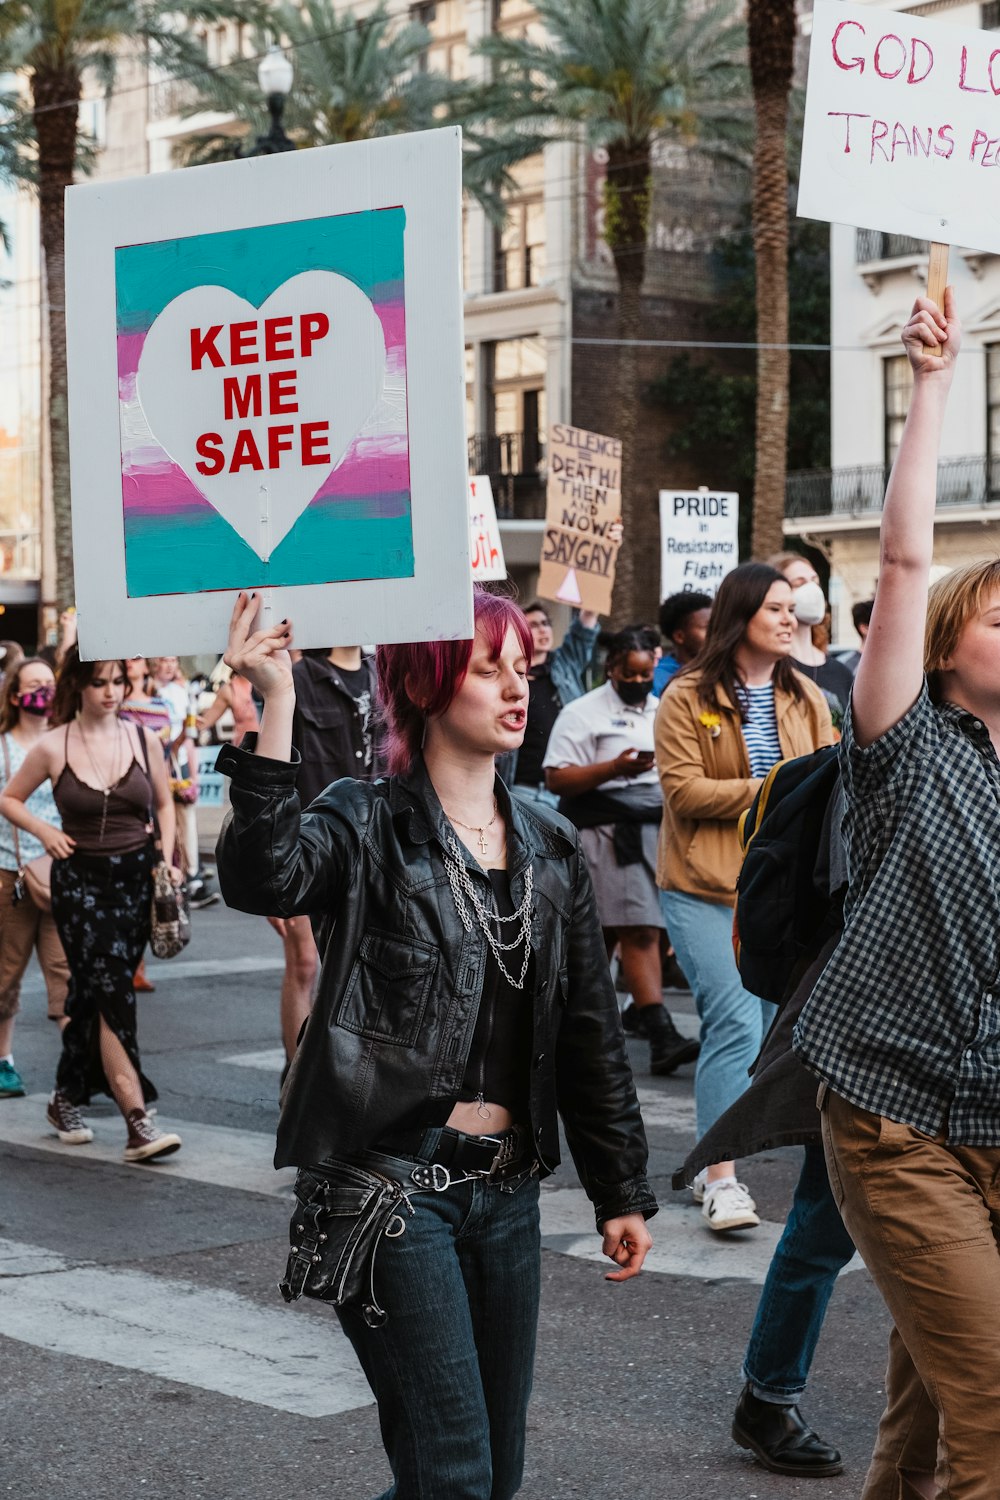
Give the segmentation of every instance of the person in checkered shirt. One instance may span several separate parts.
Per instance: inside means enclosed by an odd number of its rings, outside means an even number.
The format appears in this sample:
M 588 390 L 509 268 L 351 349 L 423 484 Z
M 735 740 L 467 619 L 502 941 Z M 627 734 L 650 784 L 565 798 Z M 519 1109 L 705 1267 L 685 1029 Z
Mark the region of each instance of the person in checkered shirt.
M 1000 1479 L 1000 925 L 1000 558 L 956 569 L 926 592 L 933 553 L 937 463 L 942 429 L 962 338 L 951 288 L 939 306 L 919 297 L 902 334 L 914 377 L 911 406 L 884 503 L 879 587 L 840 748 L 847 806 L 844 825 L 850 876 L 843 937 L 794 1030 L 796 1051 L 819 1078 L 824 1146 L 834 1198 L 895 1322 L 890 1338 L 886 1407 L 861 1499 L 997 1500 Z

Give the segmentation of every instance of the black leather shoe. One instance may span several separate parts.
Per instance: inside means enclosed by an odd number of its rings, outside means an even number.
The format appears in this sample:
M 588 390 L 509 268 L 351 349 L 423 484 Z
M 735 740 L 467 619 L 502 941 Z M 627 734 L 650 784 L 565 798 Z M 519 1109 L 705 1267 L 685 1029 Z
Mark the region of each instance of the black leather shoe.
M 783 1407 L 756 1398 L 747 1383 L 740 1396 L 733 1420 L 732 1438 L 741 1447 L 750 1450 L 761 1464 L 771 1472 L 797 1477 L 827 1477 L 839 1474 L 844 1470 L 840 1452 L 825 1442 L 804 1422 L 797 1406 Z
M 646 1036 L 650 1044 L 650 1073 L 656 1076 L 668 1075 L 681 1065 L 697 1060 L 700 1050 L 700 1041 L 681 1036 L 664 1004 L 656 1004 L 640 1009 L 638 1033 Z

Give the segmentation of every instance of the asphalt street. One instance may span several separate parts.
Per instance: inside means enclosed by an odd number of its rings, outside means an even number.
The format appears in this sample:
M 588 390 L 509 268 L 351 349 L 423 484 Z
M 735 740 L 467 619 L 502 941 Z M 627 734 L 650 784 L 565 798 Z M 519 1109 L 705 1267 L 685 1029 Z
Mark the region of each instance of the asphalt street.
M 389 1484 L 374 1408 L 332 1311 L 303 1301 L 286 1308 L 275 1287 L 284 1265 L 291 1174 L 271 1170 L 280 1063 L 276 1014 L 282 949 L 267 923 L 216 907 L 194 914 L 194 939 L 182 958 L 150 966 L 157 993 L 140 998 L 140 1040 L 145 1068 L 160 1089 L 159 1119 L 181 1130 L 185 1147 L 157 1166 L 123 1164 L 124 1126 L 107 1101 L 88 1112 L 96 1137 L 92 1147 L 63 1147 L 45 1125 L 44 1109 L 58 1050 L 34 965 L 27 978 L 15 1049 L 29 1097 L 0 1101 L 0 1491 L 27 1500 L 262 1500 L 266 1497 L 321 1494 L 333 1500 L 371 1500 Z M 656 1244 L 643 1276 L 621 1288 L 604 1282 L 599 1240 L 570 1164 L 543 1189 L 543 1303 L 523 1496 L 528 1500 L 619 1495 L 631 1500 L 762 1500 L 858 1496 L 879 1413 L 888 1319 L 866 1272 L 856 1262 L 840 1277 L 803 1410 L 822 1435 L 840 1445 L 847 1468 L 839 1479 L 797 1480 L 769 1475 L 731 1442 L 729 1427 L 740 1384 L 740 1361 L 772 1247 L 778 1237 L 798 1170 L 798 1152 L 776 1152 L 743 1165 L 764 1221 L 754 1233 L 714 1237 L 668 1179 L 693 1139 L 692 1068 L 662 1081 L 647 1076 L 645 1044 L 631 1043 L 662 1211 L 651 1225 Z M 697 1029 L 689 996 L 667 995 L 685 1031 Z

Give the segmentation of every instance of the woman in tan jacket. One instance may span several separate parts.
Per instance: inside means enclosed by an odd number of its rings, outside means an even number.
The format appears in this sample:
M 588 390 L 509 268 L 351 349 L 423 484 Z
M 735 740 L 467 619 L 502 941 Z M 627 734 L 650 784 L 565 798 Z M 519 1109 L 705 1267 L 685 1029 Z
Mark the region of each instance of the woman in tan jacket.
M 695 663 L 675 678 L 662 697 L 655 726 L 656 759 L 666 806 L 660 832 L 657 875 L 665 923 L 682 968 L 692 988 L 701 1023 L 701 1049 L 695 1083 L 698 1136 L 702 1136 L 743 1091 L 774 1008 L 743 989 L 733 955 L 731 937 L 735 887 L 741 861 L 737 822 L 775 761 L 808 753 L 834 741 L 830 712 L 822 692 L 793 668 L 789 659 L 796 629 L 790 586 L 779 571 L 760 563 L 745 563 L 727 576 L 716 595 L 705 645 Z M 695 1181 L 695 1194 L 710 1229 L 725 1230 L 755 1227 L 759 1222 L 750 1193 L 736 1179 L 732 1161 L 714 1165 Z

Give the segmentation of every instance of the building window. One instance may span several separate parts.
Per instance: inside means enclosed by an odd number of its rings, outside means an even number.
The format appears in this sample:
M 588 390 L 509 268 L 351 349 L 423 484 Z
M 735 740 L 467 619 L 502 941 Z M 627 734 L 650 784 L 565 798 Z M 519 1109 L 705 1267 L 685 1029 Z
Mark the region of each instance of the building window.
M 546 356 L 543 341 L 535 336 L 501 341 L 488 346 L 489 413 L 491 434 L 501 440 L 504 450 L 503 467 L 507 473 L 535 473 L 542 462 L 547 421 L 545 384 Z
M 986 345 L 987 428 L 988 490 L 991 496 L 1000 492 L 1000 344 Z
M 912 370 L 906 354 L 884 358 L 883 363 L 884 412 L 884 460 L 887 468 L 891 466 L 897 454 L 909 406 L 913 382 Z
M 410 17 L 426 27 L 430 33 L 430 41 L 421 58 L 421 70 L 443 73 L 451 79 L 460 80 L 467 76 L 469 51 L 467 40 L 464 0 L 430 0 L 430 3 L 420 3 L 410 6 Z
M 1000 29 L 1000 0 L 989 0 L 981 5 L 981 28 L 985 30 L 995 30 Z
M 523 289 L 540 285 L 545 271 L 544 163 L 542 155 L 530 158 L 513 169 L 517 187 L 508 200 L 506 221 L 502 230 L 496 232 L 494 262 L 494 290 L 499 292 Z
M 475 391 L 476 367 L 476 351 L 474 346 L 466 345 L 464 351 L 466 408 L 466 427 L 467 435 L 472 436 L 476 430 L 476 423 L 475 416 L 476 410 Z
M 491 25 L 493 31 L 509 35 L 526 36 L 533 23 L 537 21 L 537 14 L 532 0 L 492 0 L 491 9 Z

